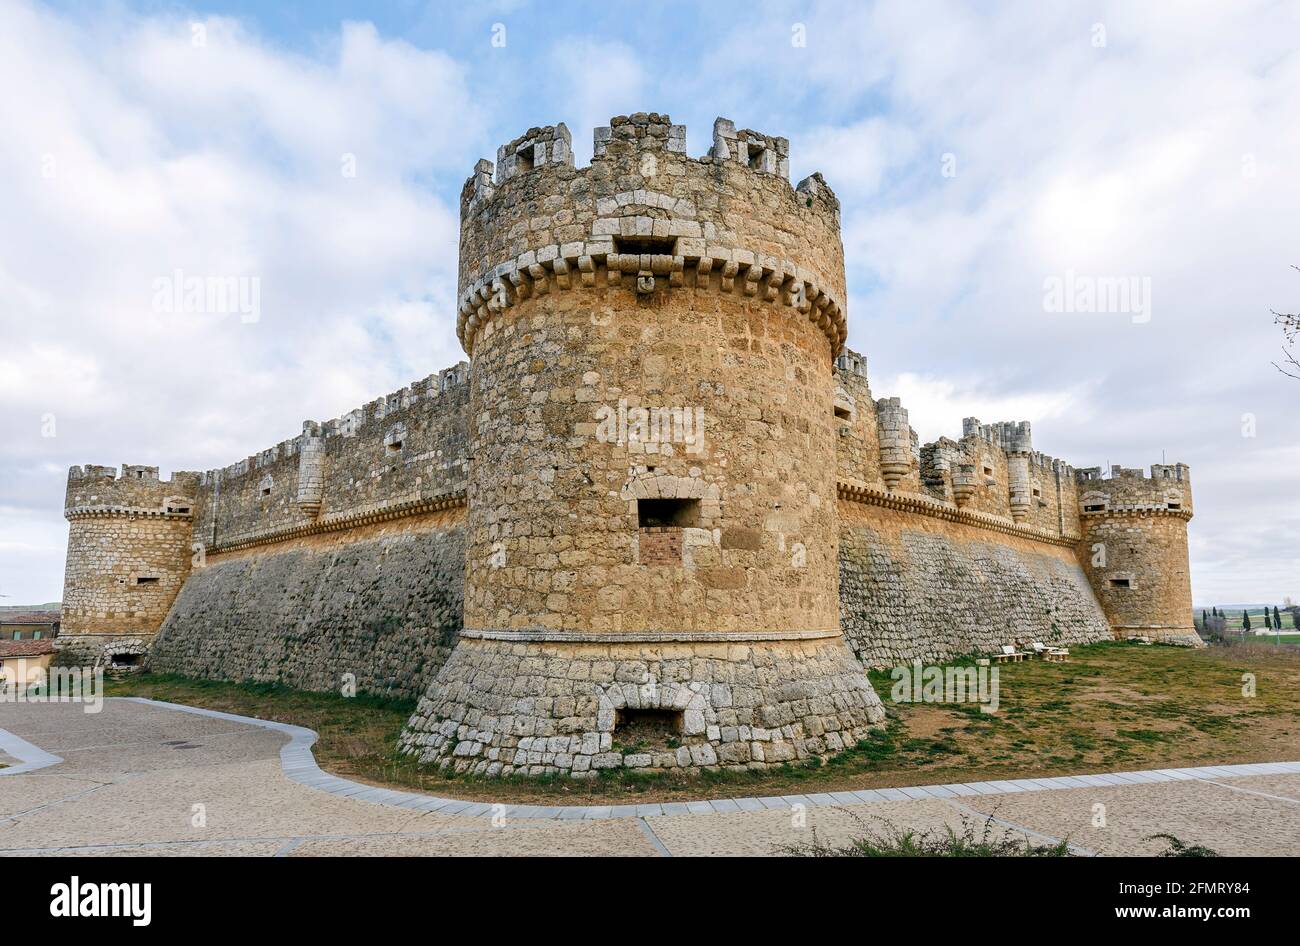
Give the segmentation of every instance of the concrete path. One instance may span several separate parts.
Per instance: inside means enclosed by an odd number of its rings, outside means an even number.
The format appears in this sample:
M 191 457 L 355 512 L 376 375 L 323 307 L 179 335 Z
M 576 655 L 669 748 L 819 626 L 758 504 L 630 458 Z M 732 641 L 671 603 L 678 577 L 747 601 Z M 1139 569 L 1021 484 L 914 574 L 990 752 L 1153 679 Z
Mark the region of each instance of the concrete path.
M 817 838 L 833 843 L 890 825 L 920 830 L 962 829 L 963 817 L 980 828 L 989 816 L 1005 831 L 1041 840 L 1068 837 L 1078 853 L 1151 854 L 1164 846 L 1144 838 L 1161 831 L 1227 854 L 1300 854 L 1300 762 L 910 788 L 824 795 L 595 808 L 549 808 L 469 803 L 360 785 L 319 772 L 309 750 L 315 735 L 306 729 L 150 701 L 108 700 L 99 714 L 86 714 L 81 704 L 0 704 L 0 750 L 11 767 L 0 769 L 0 854 L 356 855 L 551 854 L 642 855 L 772 854 Z

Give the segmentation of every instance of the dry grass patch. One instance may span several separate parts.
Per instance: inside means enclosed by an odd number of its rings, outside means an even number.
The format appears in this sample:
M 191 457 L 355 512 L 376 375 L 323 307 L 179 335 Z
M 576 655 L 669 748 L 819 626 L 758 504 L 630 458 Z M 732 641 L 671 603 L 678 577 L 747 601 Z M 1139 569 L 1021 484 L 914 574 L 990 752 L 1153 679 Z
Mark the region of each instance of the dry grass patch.
M 1000 667 L 1000 711 L 985 715 L 973 704 L 891 704 L 889 674 L 872 673 L 872 680 L 890 712 L 885 728 L 828 762 L 792 765 L 768 771 L 612 772 L 583 782 L 566 777 L 497 780 L 451 775 L 395 754 L 397 736 L 414 706 L 411 702 L 302 692 L 268 685 L 221 683 L 144 674 L 111 683 L 108 694 L 145 696 L 307 726 L 321 734 L 315 753 L 323 769 L 360 781 L 471 799 L 576 804 L 818 792 L 1137 769 L 1300 759 L 1300 653 L 1265 649 L 1213 648 L 1202 650 L 1118 643 L 1074 647 L 1070 663 L 1023 662 Z M 1244 674 L 1255 676 L 1256 697 L 1242 696 Z

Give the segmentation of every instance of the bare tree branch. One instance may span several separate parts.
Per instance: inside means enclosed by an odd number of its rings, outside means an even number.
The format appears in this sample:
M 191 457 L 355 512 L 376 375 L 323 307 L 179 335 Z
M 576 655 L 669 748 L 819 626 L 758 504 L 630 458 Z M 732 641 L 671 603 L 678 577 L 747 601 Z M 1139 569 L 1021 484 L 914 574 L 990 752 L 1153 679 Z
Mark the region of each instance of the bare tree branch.
M 1300 363 L 1293 348 L 1300 333 L 1300 314 L 1294 313 L 1281 313 L 1271 309 L 1276 324 L 1281 325 L 1284 341 L 1282 349 L 1285 364 L 1272 363 L 1275 368 L 1288 377 L 1300 380 Z M 1300 271 L 1300 266 L 1293 265 L 1293 269 Z

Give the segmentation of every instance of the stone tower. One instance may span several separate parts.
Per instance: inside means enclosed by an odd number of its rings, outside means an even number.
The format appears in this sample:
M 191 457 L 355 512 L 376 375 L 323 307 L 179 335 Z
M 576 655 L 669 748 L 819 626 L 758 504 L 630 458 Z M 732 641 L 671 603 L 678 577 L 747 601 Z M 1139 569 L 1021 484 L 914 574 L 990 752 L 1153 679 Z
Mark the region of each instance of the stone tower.
M 177 472 L 170 481 L 160 480 L 157 467 L 123 465 L 120 477 L 111 466 L 72 467 L 69 472 L 64 513 L 70 523 L 59 647 L 63 663 L 103 662 L 113 666 L 134 666 L 145 652 L 190 571 L 194 496 L 199 474 Z
M 1078 556 L 1117 638 L 1145 636 L 1173 643 L 1202 645 L 1193 623 L 1187 529 L 1193 511 L 1189 467 L 1183 464 L 1152 465 L 1150 479 L 1139 469 L 1112 468 L 1110 478 L 1102 479 L 1100 467 L 1076 471 L 1082 537 Z
M 402 737 L 405 751 L 488 774 L 584 772 L 605 767 L 760 766 L 829 753 L 852 744 L 883 717 L 883 708 L 842 638 L 839 618 L 833 361 L 847 337 L 838 202 L 818 173 L 790 187 L 787 141 L 715 121 L 711 151 L 700 159 L 685 155 L 685 130 L 664 115 L 637 113 L 596 129 L 591 167 L 575 169 L 566 126 L 535 128 L 498 150 L 496 165 L 481 160 L 461 194 L 458 334 L 471 357 L 470 456 L 463 632 Z

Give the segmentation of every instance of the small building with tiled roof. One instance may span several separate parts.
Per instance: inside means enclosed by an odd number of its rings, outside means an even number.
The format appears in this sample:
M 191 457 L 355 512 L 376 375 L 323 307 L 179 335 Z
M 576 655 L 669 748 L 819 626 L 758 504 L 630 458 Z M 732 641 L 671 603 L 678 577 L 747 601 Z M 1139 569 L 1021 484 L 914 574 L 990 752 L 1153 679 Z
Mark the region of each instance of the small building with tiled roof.
M 0 686 L 26 688 L 48 680 L 48 671 L 55 652 L 53 642 L 47 639 L 35 640 L 21 640 L 5 639 L 0 641 Z

